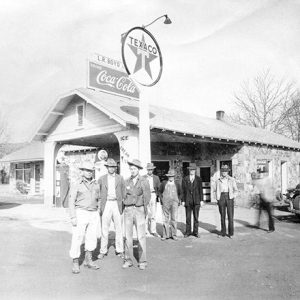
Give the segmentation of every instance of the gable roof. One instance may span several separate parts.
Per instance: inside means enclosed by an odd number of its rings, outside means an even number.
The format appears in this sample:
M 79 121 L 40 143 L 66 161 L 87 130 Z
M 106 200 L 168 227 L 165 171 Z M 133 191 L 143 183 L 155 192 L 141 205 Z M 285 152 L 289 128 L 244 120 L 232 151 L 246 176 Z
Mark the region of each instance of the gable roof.
M 219 120 L 212 118 L 204 117 L 194 113 L 189 113 L 168 108 L 150 105 L 150 127 L 156 129 L 173 132 L 177 134 L 189 135 L 197 137 L 229 141 L 236 143 L 248 143 L 269 145 L 290 148 L 300 150 L 300 143 L 275 133 L 268 131 L 264 129 L 236 124 L 223 120 Z M 53 111 L 62 111 L 66 107 L 73 97 L 77 95 L 115 120 L 120 124 L 124 126 L 128 124 L 138 125 L 138 115 L 139 105 L 138 101 L 127 98 L 85 88 L 79 88 L 58 99 L 52 108 Z M 43 121 L 38 131 L 44 133 L 54 121 L 53 116 L 50 120 L 51 112 L 49 112 Z

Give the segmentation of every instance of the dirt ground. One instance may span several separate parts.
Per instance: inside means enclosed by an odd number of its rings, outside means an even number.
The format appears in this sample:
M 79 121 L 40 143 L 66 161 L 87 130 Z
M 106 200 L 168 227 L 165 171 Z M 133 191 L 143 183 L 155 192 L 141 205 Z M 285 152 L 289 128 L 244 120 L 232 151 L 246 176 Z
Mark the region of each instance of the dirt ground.
M 276 232 L 269 234 L 265 231 L 267 224 L 263 224 L 264 229 L 255 229 L 251 220 L 242 216 L 251 213 L 239 208 L 235 209 L 235 220 L 236 228 L 235 239 L 218 238 L 216 227 L 207 217 L 217 212 L 217 207 L 209 207 L 202 210 L 203 220 L 200 224 L 201 238 L 181 238 L 176 242 L 172 240 L 162 241 L 157 238 L 147 238 L 148 269 L 141 271 L 136 267 L 125 270 L 121 269 L 122 260 L 114 254 L 114 246 L 110 247 L 108 256 L 99 263 L 100 269 L 96 271 L 87 269 L 82 266 L 80 275 L 71 274 L 71 262 L 68 256 L 71 236 L 69 231 L 62 228 L 69 228 L 69 224 L 59 210 L 46 211 L 42 216 L 43 210 L 34 204 L 26 206 L 31 216 L 26 218 L 20 213 L 23 206 L 12 202 L 4 203 L 0 201 L 0 291 L 1 299 L 201 299 L 300 299 L 300 220 L 289 214 L 276 213 Z M 180 230 L 184 230 L 184 224 L 179 223 Z M 163 227 L 158 223 L 158 233 Z M 55 217 L 46 219 L 50 213 Z M 96 249 L 95 257 L 99 254 Z

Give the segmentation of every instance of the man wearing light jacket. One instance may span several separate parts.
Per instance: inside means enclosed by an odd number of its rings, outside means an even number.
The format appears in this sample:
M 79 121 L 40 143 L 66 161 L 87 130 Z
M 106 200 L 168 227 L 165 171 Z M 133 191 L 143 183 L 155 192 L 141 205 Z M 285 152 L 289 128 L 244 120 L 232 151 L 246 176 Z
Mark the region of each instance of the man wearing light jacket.
M 234 200 L 238 193 L 236 182 L 234 178 L 228 175 L 230 170 L 228 166 L 226 165 L 221 167 L 221 174 L 220 178 L 216 180 L 213 190 L 214 190 L 215 196 L 218 203 L 221 220 L 221 236 L 226 237 L 226 224 L 225 220 L 226 216 L 226 211 L 227 209 L 228 223 L 228 237 L 233 239 L 234 231 L 234 224 L 233 220 L 234 216 Z

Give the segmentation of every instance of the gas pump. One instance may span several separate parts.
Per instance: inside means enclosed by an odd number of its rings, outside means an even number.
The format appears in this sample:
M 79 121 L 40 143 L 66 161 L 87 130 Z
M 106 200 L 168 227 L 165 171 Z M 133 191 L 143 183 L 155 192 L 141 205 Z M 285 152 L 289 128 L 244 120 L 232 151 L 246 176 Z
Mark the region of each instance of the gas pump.
M 68 201 L 70 185 L 69 180 L 69 166 L 64 163 L 63 163 L 56 166 L 56 174 L 55 195 L 55 206 L 58 207 L 68 207 Z

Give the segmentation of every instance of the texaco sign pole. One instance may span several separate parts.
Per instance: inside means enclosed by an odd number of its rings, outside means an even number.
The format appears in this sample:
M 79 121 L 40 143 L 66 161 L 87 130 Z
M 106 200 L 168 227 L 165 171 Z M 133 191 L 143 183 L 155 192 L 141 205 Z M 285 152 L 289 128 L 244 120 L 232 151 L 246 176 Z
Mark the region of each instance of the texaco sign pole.
M 150 87 L 156 84 L 160 79 L 162 73 L 163 65 L 161 52 L 158 44 L 154 37 L 146 28 L 161 18 L 165 18 L 164 24 L 171 24 L 171 21 L 167 15 L 163 15 L 146 26 L 138 27 L 134 27 L 122 35 L 122 57 L 123 63 L 128 74 L 138 83 L 143 86 Z M 144 90 L 141 94 L 142 96 L 139 102 L 139 158 L 145 168 L 147 162 L 151 162 L 150 122 L 149 117 L 149 92 Z

